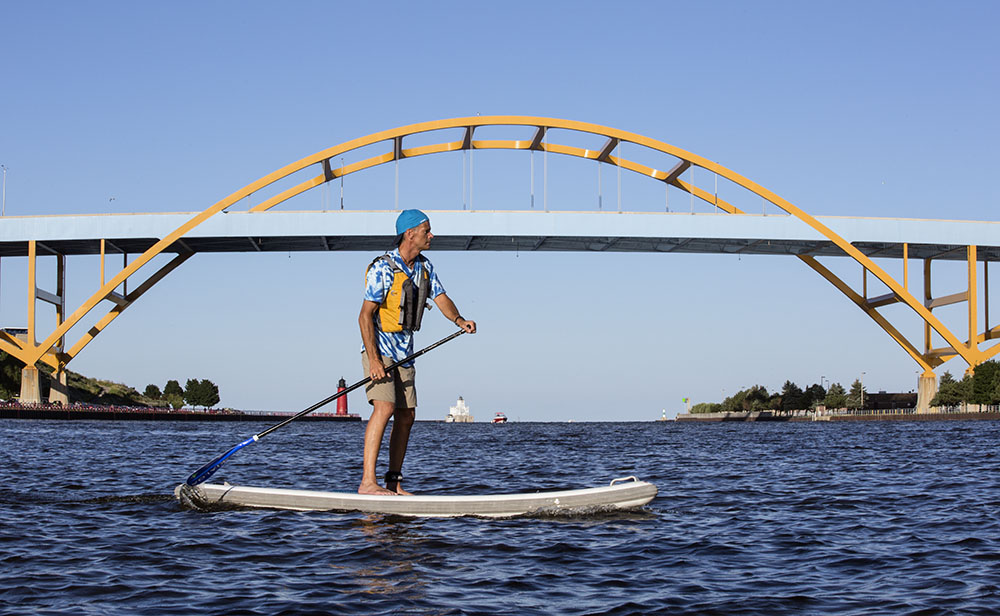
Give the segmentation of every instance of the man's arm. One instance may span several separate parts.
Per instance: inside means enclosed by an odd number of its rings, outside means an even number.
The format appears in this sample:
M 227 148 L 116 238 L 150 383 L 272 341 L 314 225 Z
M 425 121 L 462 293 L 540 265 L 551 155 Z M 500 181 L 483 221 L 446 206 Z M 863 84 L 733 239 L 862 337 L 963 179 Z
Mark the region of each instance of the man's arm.
M 362 306 L 359 317 L 359 323 L 362 339 L 369 362 L 370 374 L 373 380 L 380 380 L 386 378 L 386 371 L 377 347 L 374 319 L 375 312 L 378 308 L 379 304 L 372 301 L 364 300 Z
M 451 299 L 444 292 L 434 297 L 434 301 L 444 317 L 454 322 L 459 327 L 469 333 L 476 333 L 476 322 L 464 319 Z

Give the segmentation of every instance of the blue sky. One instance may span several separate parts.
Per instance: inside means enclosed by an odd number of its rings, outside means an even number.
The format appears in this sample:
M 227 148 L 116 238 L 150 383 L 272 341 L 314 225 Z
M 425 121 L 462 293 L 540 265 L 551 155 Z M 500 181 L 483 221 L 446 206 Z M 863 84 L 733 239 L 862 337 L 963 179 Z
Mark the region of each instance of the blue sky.
M 652 137 L 715 160 L 814 214 L 997 220 L 999 50 L 994 37 L 1000 6 L 993 2 L 512 2 L 498 3 L 172 2 L 5 2 L 0 30 L 0 162 L 8 167 L 6 214 L 197 211 L 283 165 L 346 140 L 414 122 L 481 114 L 539 115 L 603 124 Z M 848 384 L 863 373 L 869 391 L 915 389 L 917 365 L 866 316 L 794 258 L 706 255 L 430 253 L 462 313 L 479 321 L 482 333 L 455 341 L 420 360 L 420 418 L 440 418 L 461 394 L 481 420 L 499 411 L 520 420 L 653 419 L 682 409 L 681 397 L 710 402 L 757 382 L 775 390 L 788 378 L 804 386 L 825 378 Z M 142 387 L 169 379 L 209 378 L 220 385 L 224 404 L 240 408 L 298 410 L 327 395 L 340 377 L 359 380 L 357 317 L 362 271 L 373 254 L 199 255 L 165 280 L 107 330 L 69 367 L 79 372 Z M 455 202 L 461 182 L 422 183 L 401 164 L 401 204 L 422 207 Z M 0 305 L 5 326 L 23 320 L 21 268 L 4 261 Z M 392 202 L 391 173 L 376 171 L 347 185 L 351 199 Z M 529 180 L 486 168 L 477 172 L 477 202 L 488 204 L 492 187 Z M 417 343 L 431 343 L 451 330 L 434 312 Z M 89 290 L 70 272 L 71 298 Z M 367 405 L 356 395 L 351 410 L 365 412 Z M 550 200 L 570 198 L 550 187 Z M 943 369 L 963 372 L 956 359 Z

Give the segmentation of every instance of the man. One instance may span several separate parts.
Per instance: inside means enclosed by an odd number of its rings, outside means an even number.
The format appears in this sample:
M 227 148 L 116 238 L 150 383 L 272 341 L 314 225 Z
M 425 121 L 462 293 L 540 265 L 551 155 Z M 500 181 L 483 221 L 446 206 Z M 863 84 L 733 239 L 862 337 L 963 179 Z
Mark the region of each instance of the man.
M 414 382 L 415 371 L 412 361 L 387 374 L 386 367 L 413 354 L 413 332 L 419 329 L 427 298 L 433 299 L 442 314 L 466 332 L 476 333 L 476 323 L 463 318 L 441 284 L 430 262 L 420 254 L 429 248 L 433 236 L 428 216 L 419 210 L 404 210 L 396 220 L 397 248 L 373 261 L 366 274 L 366 286 L 359 322 L 363 344 L 363 370 L 372 380 L 365 389 L 373 410 L 365 432 L 362 479 L 358 492 L 364 494 L 411 494 L 402 488 L 401 470 L 415 416 L 416 398 Z M 389 449 L 389 469 L 385 476 L 385 487 L 378 485 L 376 477 L 376 464 L 386 425 L 391 416 L 393 420 Z

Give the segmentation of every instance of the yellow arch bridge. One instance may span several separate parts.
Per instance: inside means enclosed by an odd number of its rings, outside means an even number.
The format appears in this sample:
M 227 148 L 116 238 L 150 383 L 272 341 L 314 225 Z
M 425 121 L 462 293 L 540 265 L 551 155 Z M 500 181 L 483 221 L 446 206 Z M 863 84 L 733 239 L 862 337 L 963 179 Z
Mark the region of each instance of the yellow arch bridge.
M 479 116 L 414 124 L 354 139 L 298 160 L 239 189 L 200 213 L 14 217 L 0 218 L 0 258 L 28 259 L 27 327 L 0 331 L 0 349 L 24 361 L 21 400 L 39 401 L 38 363 L 47 364 L 56 370 L 50 400 L 66 402 L 64 369 L 89 343 L 150 288 L 197 252 L 383 250 L 392 239 L 384 230 L 391 229 L 398 203 L 398 164 L 410 159 L 458 151 L 464 157 L 462 208 L 433 212 L 436 250 L 520 250 L 682 252 L 791 255 L 813 269 L 873 319 L 922 369 L 918 405 L 924 409 L 937 387 L 933 369 L 951 358 L 960 357 L 970 371 L 1000 352 L 1000 326 L 989 325 L 989 264 L 1000 259 L 1000 223 L 929 220 L 817 217 L 737 173 L 710 160 L 655 139 L 595 124 L 550 118 L 517 116 Z M 397 198 L 391 209 L 362 211 L 340 208 L 291 212 L 278 207 L 315 188 L 343 181 L 343 177 L 389 163 L 396 166 Z M 477 210 L 473 207 L 474 153 L 492 150 L 522 151 L 531 157 L 531 197 L 521 210 Z M 594 161 L 598 171 L 598 204 L 583 211 L 556 211 L 549 207 L 546 190 L 535 196 L 536 166 L 544 184 L 549 154 Z M 100 255 L 100 275 L 92 293 L 77 307 L 66 305 L 67 256 Z M 639 211 L 623 207 L 620 194 L 622 172 L 637 174 L 663 186 L 663 201 Z M 932 295 L 932 262 L 961 261 L 964 265 L 958 293 Z M 881 309 L 899 303 L 910 309 L 891 313 L 922 323 L 923 335 L 912 341 Z M 967 318 L 958 331 L 947 327 L 933 311 L 951 304 L 965 304 Z M 860 266 L 854 285 L 819 260 L 845 256 Z M 609 179 L 618 176 L 619 196 L 614 207 L 605 207 L 601 185 L 602 169 Z M 56 326 L 50 331 L 39 331 L 35 323 L 38 304 L 54 306 Z M 37 279 L 39 258 L 55 258 L 55 279 L 45 291 Z M 922 264 L 922 284 L 911 290 L 909 268 L 914 259 Z M 75 341 L 66 338 L 86 317 L 95 322 Z M 105 261 L 122 259 L 114 275 L 105 276 Z M 892 275 L 874 260 L 899 262 Z M 691 200 L 691 211 L 677 204 L 677 194 Z M 708 213 L 694 213 L 694 201 L 709 205 Z M 761 204 L 761 213 L 751 213 L 746 203 Z M 882 292 L 872 297 L 869 283 Z

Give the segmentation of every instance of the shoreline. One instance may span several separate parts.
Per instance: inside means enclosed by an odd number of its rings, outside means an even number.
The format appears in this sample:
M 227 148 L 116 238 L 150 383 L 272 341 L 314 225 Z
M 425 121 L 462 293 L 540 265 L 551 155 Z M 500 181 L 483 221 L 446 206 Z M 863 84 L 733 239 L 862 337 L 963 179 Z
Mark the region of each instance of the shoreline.
M 176 410 L 128 407 L 102 407 L 98 406 L 74 407 L 5 405 L 0 407 L 0 419 L 63 420 L 166 421 L 281 421 L 295 415 L 291 412 L 285 413 L 266 412 L 256 413 L 229 410 L 201 411 L 188 409 Z M 315 421 L 360 422 L 362 418 L 358 414 L 337 415 L 330 413 L 317 413 L 301 417 L 298 421 Z
M 800 422 L 823 421 L 839 422 L 848 421 L 943 421 L 966 420 L 1000 420 L 1000 411 L 993 410 L 983 411 L 964 411 L 917 413 L 910 409 L 890 411 L 867 411 L 859 413 L 813 414 L 787 414 L 770 411 L 711 413 L 679 413 L 674 421 L 683 422 L 711 423 L 720 422 Z

